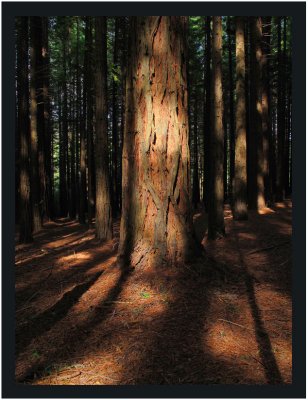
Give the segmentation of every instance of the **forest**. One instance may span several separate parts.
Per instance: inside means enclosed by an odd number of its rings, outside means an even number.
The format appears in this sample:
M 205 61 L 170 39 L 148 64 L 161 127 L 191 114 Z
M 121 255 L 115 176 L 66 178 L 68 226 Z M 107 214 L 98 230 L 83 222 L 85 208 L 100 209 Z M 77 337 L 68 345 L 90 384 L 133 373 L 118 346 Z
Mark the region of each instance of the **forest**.
M 292 169 L 292 18 L 287 16 L 146 16 L 142 17 L 70 16 L 24 16 L 15 18 L 15 341 L 15 382 L 34 385 L 238 384 L 292 384 L 292 299 L 291 295 Z

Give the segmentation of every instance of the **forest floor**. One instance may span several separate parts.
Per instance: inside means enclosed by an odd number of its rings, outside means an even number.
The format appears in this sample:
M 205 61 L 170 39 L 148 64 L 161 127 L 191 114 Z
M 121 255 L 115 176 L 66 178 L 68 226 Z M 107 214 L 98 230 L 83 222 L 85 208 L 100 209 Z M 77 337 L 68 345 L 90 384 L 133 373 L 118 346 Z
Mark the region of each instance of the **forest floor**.
M 250 212 L 248 221 L 234 222 L 229 207 L 225 208 L 226 237 L 214 242 L 202 241 L 206 251 L 205 258 L 182 268 L 171 267 L 150 272 L 134 271 L 125 275 L 116 265 L 119 222 L 114 225 L 116 237 L 105 245 L 98 244 L 93 231 L 65 219 L 46 223 L 44 229 L 35 236 L 35 244 L 16 246 L 16 381 L 23 384 L 46 385 L 110 385 L 133 384 L 261 384 L 292 383 L 292 331 L 291 258 L 292 202 L 283 202 L 259 214 Z M 201 240 L 206 228 L 206 216 L 201 212 L 194 216 L 196 233 Z

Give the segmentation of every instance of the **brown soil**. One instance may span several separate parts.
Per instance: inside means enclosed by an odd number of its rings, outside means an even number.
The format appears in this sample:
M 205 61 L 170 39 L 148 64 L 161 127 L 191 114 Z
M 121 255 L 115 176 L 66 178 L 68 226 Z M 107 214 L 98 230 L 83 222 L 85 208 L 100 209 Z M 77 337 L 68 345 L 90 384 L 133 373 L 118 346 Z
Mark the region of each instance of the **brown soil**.
M 182 268 L 173 267 L 124 273 L 115 265 L 118 238 L 102 245 L 96 241 L 93 229 L 89 230 L 72 221 L 62 220 L 46 224 L 43 231 L 35 236 L 35 245 L 16 245 L 16 379 L 19 383 L 39 385 L 97 385 L 144 384 L 262 384 L 291 383 L 292 367 L 291 227 L 292 207 L 291 202 L 285 202 L 265 211 L 262 215 L 250 212 L 248 221 L 234 222 L 229 208 L 225 209 L 226 238 L 213 242 L 202 241 L 206 250 L 206 257 Z M 196 232 L 201 240 L 206 227 L 206 216 L 201 212 L 195 215 Z M 118 222 L 114 228 L 118 233 Z

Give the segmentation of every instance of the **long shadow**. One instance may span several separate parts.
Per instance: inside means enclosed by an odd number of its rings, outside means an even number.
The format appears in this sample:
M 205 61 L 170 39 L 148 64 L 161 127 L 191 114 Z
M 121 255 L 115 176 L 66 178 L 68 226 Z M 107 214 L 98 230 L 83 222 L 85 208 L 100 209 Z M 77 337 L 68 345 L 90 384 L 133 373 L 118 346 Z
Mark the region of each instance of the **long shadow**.
M 253 279 L 247 271 L 246 283 L 248 299 L 254 321 L 255 329 L 255 334 L 259 349 L 260 356 L 266 377 L 269 384 L 279 384 L 284 383 L 276 361 L 269 336 L 265 328 L 258 305 L 257 304 L 254 289 Z
M 111 250 L 111 251 L 107 249 L 102 255 L 100 252 L 91 257 L 91 259 L 80 262 L 72 268 L 63 270 L 57 267 L 51 268 L 53 264 L 54 260 L 49 261 L 51 266 L 44 275 L 49 275 L 48 270 L 52 273 L 52 280 L 56 279 L 58 281 L 68 281 L 73 278 L 74 282 L 80 275 L 80 274 L 93 267 L 98 263 L 102 263 L 115 254 L 115 249 Z M 27 279 L 27 285 L 23 288 L 16 291 L 16 304 L 18 310 L 18 304 L 24 301 L 25 296 L 27 298 L 37 291 L 41 289 L 41 284 L 45 281 L 46 277 L 43 276 L 38 282 L 33 282 L 33 280 L 27 276 L 25 278 L 25 274 L 30 274 L 34 276 L 34 280 L 41 272 L 41 268 L 36 268 L 36 276 L 34 273 L 33 266 L 30 271 L 23 269 L 18 273 L 16 273 L 16 279 L 23 279 Z M 55 254 L 59 256 L 62 252 L 69 253 L 74 251 L 76 247 L 74 244 L 65 248 Z M 89 240 L 84 246 L 81 251 L 93 251 L 93 247 L 92 240 Z M 76 257 L 78 257 L 78 253 L 76 253 Z M 51 255 L 54 256 L 55 252 Z M 65 288 L 64 284 L 63 288 Z
M 75 286 L 72 290 L 65 293 L 60 300 L 51 307 L 32 319 L 26 326 L 23 326 L 16 330 L 16 355 L 18 356 L 29 344 L 32 340 L 49 331 L 57 322 L 65 317 L 71 308 L 78 300 L 97 280 L 103 273 L 103 271 L 97 273 L 85 283 Z
M 46 372 L 46 366 L 60 363 L 64 361 L 67 362 L 70 358 L 74 359 L 76 355 L 79 356 L 79 349 L 77 343 L 86 341 L 88 336 L 97 324 L 98 324 L 105 320 L 109 314 L 113 311 L 114 306 L 114 302 L 117 298 L 122 290 L 122 286 L 128 277 L 129 271 L 120 268 L 120 273 L 117 282 L 110 290 L 105 298 L 101 301 L 87 321 L 79 324 L 76 320 L 76 324 L 78 335 L 70 337 L 70 343 L 74 345 L 74 349 L 70 352 L 70 357 L 65 356 L 58 348 L 52 351 L 53 352 L 48 351 L 48 357 L 42 362 L 37 363 L 33 365 L 18 378 L 18 382 L 29 383 L 33 382 L 37 376 L 43 376 Z M 92 285 L 93 285 L 102 273 L 100 273 L 95 275 L 95 277 L 91 279 L 91 285 L 88 281 L 88 285 L 83 287 L 84 293 Z M 65 314 L 62 314 L 62 318 L 68 313 L 68 307 L 65 306 Z M 108 268 L 118 268 L 116 263 Z M 65 341 L 64 334 L 63 336 L 63 341 Z M 42 314 L 42 319 L 45 318 Z M 53 324 L 56 322 L 54 319 Z
M 240 262 L 245 274 L 245 283 L 247 291 L 247 295 L 252 315 L 254 321 L 256 342 L 257 340 L 260 355 L 266 378 L 269 384 L 282 384 L 283 380 L 274 355 L 270 339 L 263 322 L 260 310 L 258 306 L 255 294 L 254 287 L 254 280 L 249 272 L 244 259 L 239 243 L 239 238 L 237 233 L 235 233 L 236 237 L 237 248 L 239 253 Z

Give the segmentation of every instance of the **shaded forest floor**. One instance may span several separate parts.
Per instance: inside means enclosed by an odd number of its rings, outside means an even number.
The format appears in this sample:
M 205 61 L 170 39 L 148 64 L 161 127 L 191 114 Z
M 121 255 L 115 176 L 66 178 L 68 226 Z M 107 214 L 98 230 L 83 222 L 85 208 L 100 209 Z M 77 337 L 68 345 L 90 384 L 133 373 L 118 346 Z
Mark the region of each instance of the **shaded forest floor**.
M 49 385 L 183 384 L 260 384 L 291 383 L 292 367 L 291 237 L 292 231 L 292 204 L 286 201 L 261 215 L 251 212 L 248 221 L 234 222 L 228 206 L 225 211 L 226 238 L 211 243 L 203 239 L 207 257 L 181 269 L 172 267 L 154 271 L 135 271 L 125 275 L 115 264 L 118 239 L 119 223 L 115 224 L 116 239 L 101 246 L 96 240 L 93 231 L 65 219 L 46 224 L 43 231 L 35 236 L 35 245 L 16 245 L 16 379 L 18 383 Z M 206 217 L 200 213 L 194 216 L 196 233 L 201 239 L 206 226 Z

